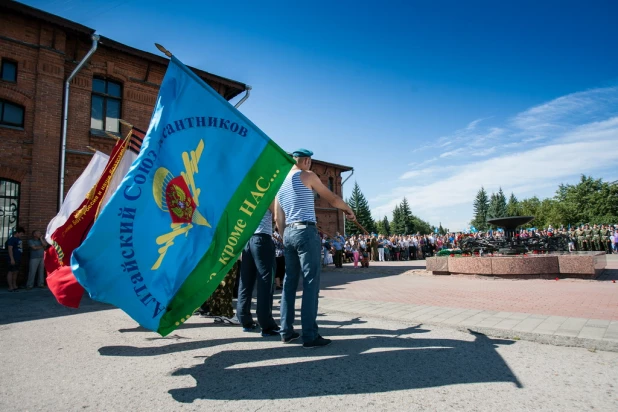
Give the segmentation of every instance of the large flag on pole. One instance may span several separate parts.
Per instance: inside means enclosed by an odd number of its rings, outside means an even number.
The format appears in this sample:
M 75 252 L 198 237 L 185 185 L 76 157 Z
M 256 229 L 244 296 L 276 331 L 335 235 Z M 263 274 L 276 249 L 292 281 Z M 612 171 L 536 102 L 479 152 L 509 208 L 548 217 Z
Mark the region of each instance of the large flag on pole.
M 105 169 L 109 159 L 109 156 L 101 152 L 97 151 L 94 155 L 84 171 L 72 186 L 66 196 L 58 213 L 49 223 L 46 232 L 45 238 L 48 243 L 52 244 L 52 235 L 58 228 L 64 225 L 74 211 L 78 209 L 84 200 L 87 194 L 97 182 Z
M 108 189 L 105 193 L 98 207 L 97 216 L 109 201 L 114 192 L 120 185 L 122 181 L 128 172 L 131 166 L 136 159 L 140 151 L 145 136 L 145 132 L 131 125 L 131 130 L 129 134 L 126 138 L 128 141 L 128 146 L 110 181 Z
M 191 315 L 212 293 L 233 264 L 257 226 L 293 164 L 293 160 L 258 128 L 176 58 L 172 57 L 160 89 L 152 119 L 139 155 L 123 181 L 99 216 L 84 243 L 73 252 L 72 267 L 75 276 L 95 300 L 110 303 L 122 309 L 143 326 L 165 336 L 188 319 Z
M 47 283 L 50 290 L 54 295 L 59 303 L 66 306 L 75 308 L 79 307 L 84 290 L 75 278 L 71 270 L 70 261 L 73 251 L 82 243 L 95 220 L 97 211 L 102 200 L 108 190 L 111 180 L 129 145 L 129 139 L 118 140 L 114 147 L 103 172 L 96 183 L 82 199 L 81 203 L 70 215 L 63 225 L 59 226 L 50 236 L 50 243 L 53 247 L 46 250 L 44 258 L 45 269 L 48 274 Z

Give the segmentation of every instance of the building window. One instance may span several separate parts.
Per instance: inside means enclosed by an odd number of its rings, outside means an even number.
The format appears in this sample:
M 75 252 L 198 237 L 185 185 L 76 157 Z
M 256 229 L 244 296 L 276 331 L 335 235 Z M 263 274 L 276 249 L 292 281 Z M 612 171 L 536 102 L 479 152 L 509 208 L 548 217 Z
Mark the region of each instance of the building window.
M 0 179 L 0 248 L 5 249 L 6 247 L 6 242 L 11 235 L 13 230 L 18 226 L 19 210 L 19 200 L 20 184 L 11 180 Z
M 94 78 L 91 105 L 91 129 L 100 130 L 115 133 L 119 133 L 120 129 L 119 119 L 121 115 L 121 100 L 122 94 L 121 85 L 115 82 L 98 78 Z
M 328 187 L 330 191 L 334 192 L 334 181 L 333 177 L 329 177 L 328 180 Z
M 0 100 L 0 125 L 19 127 L 24 127 L 24 109 L 23 107 L 6 101 Z
M 2 59 L 0 66 L 0 77 L 3 81 L 16 82 L 17 80 L 17 62 L 10 60 L 6 59 Z

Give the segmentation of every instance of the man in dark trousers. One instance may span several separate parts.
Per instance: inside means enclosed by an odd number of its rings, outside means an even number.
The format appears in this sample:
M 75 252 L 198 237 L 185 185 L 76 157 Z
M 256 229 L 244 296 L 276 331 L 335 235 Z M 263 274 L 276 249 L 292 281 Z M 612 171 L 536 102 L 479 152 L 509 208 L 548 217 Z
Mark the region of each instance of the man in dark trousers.
M 303 348 L 314 348 L 329 345 L 331 341 L 320 336 L 318 332 L 317 319 L 319 288 L 321 269 L 321 242 L 316 225 L 314 191 L 333 206 L 344 211 L 348 219 L 354 220 L 355 216 L 352 210 L 341 198 L 330 191 L 310 169 L 312 152 L 305 149 L 300 149 L 292 153 L 296 163 L 288 174 L 276 197 L 275 218 L 278 228 L 283 234 L 285 251 L 286 269 L 281 304 L 281 338 L 283 343 L 289 343 L 299 338 L 300 334 L 294 331 L 295 300 L 299 277 L 303 277 L 303 289 L 301 313 Z
M 276 267 L 274 243 L 272 239 L 273 229 L 273 203 L 267 211 L 255 232 L 249 240 L 242 253 L 242 258 L 237 306 L 237 317 L 245 332 L 253 331 L 256 327 L 250 311 L 252 294 L 257 280 L 257 308 L 256 313 L 262 336 L 279 336 L 279 327 L 273 318 L 272 313 L 274 286 L 274 280 Z
M 25 234 L 25 231 L 23 227 L 17 227 L 17 228 L 13 235 L 7 240 L 8 258 L 8 272 L 7 276 L 8 290 L 10 292 L 18 292 L 17 277 L 20 269 L 23 250 L 22 238 Z

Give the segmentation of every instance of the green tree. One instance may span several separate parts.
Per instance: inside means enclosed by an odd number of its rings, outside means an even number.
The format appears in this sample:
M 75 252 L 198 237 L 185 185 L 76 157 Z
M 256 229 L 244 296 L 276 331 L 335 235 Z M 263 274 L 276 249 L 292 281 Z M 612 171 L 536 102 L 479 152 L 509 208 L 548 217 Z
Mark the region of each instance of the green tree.
M 506 215 L 510 217 L 515 216 L 520 216 L 521 214 L 521 210 L 518 199 L 517 199 L 513 193 L 511 193 L 509 200 L 506 207 Z
M 475 199 L 473 207 L 474 209 L 474 217 L 471 223 L 475 227 L 479 230 L 487 230 L 487 222 L 486 224 L 488 210 L 489 206 L 489 200 L 486 191 L 482 186 Z
M 405 222 L 401 210 L 400 205 L 396 205 L 393 211 L 393 218 L 390 225 L 391 233 L 395 235 L 403 234 L 405 230 Z
M 488 219 L 498 218 L 507 216 L 507 205 L 505 196 L 501 188 L 500 188 L 497 194 L 492 193 L 491 198 L 490 196 L 489 206 L 487 214 Z
M 412 217 L 412 222 L 415 229 L 414 234 L 418 233 L 422 234 L 426 234 L 433 233 L 432 230 L 432 226 L 427 222 L 415 216 Z
M 520 208 L 522 216 L 535 216 L 535 220 L 525 225 L 525 227 L 533 227 L 537 224 L 538 220 L 536 218 L 539 214 L 541 207 L 541 201 L 536 196 L 530 197 L 532 198 L 525 199 L 520 202 Z
M 379 233 L 386 236 L 387 236 L 391 234 L 390 231 L 390 224 L 387 217 L 385 216 L 381 222 L 380 222 L 383 230 L 384 231 Z
M 400 206 L 401 217 L 403 222 L 403 231 L 400 233 L 407 235 L 414 232 L 414 225 L 412 219 L 413 215 L 412 215 L 409 204 L 406 198 L 404 197 L 402 202 Z
M 362 192 L 357 182 L 356 181 L 350 198 L 346 202 L 354 212 L 359 223 L 369 232 L 375 232 L 376 228 L 371 213 L 368 202 Z M 346 235 L 362 234 L 362 230 L 356 225 L 353 222 L 346 220 Z
M 556 207 L 565 225 L 575 225 L 583 223 L 598 224 L 618 222 L 618 185 L 602 181 L 602 179 L 594 179 L 589 176 L 582 175 L 579 183 L 572 185 L 560 184 L 554 198 L 557 202 Z

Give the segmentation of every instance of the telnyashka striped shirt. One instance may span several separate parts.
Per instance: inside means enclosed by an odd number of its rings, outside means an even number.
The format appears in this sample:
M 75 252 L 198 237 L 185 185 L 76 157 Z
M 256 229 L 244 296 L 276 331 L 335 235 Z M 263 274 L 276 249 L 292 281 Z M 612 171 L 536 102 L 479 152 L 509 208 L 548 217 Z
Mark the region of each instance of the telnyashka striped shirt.
M 273 230 L 272 221 L 273 217 L 272 216 L 272 212 L 269 210 L 267 210 L 258 227 L 254 233 L 255 234 L 266 234 L 272 236 Z
M 313 192 L 303 184 L 300 178 L 301 169 L 287 176 L 277 195 L 277 199 L 286 217 L 286 224 L 309 221 L 310 222 L 316 222 L 314 198 Z

